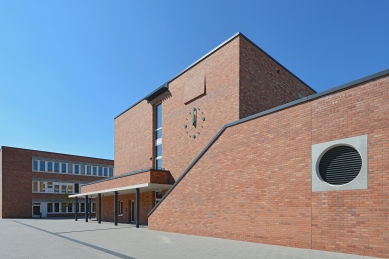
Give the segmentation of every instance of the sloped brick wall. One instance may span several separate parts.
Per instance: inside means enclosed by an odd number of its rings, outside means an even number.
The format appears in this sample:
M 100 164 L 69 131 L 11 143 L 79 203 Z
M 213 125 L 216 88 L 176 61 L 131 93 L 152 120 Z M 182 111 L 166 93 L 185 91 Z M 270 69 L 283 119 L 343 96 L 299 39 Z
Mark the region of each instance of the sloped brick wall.
M 264 243 L 383 257 L 389 257 L 388 246 L 389 220 L 389 131 L 389 78 L 385 77 L 350 88 L 228 128 L 224 132 L 152 214 L 149 218 L 149 229 L 250 241 Z M 318 143 L 355 136 L 368 134 L 368 189 L 347 191 L 311 192 L 311 146 Z

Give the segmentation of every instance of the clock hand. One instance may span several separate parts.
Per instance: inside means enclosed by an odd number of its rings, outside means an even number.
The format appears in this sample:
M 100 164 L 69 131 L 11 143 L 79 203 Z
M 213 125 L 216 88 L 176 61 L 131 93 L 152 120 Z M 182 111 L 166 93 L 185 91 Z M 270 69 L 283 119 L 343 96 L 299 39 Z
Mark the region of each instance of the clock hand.
M 196 108 L 192 108 L 192 126 L 196 127 L 196 118 L 195 114 Z

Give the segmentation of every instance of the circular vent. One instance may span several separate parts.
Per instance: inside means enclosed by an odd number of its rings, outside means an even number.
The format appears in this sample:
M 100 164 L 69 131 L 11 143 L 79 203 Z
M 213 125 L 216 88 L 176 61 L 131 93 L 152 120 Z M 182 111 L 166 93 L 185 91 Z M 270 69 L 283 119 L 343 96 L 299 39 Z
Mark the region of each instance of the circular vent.
M 340 185 L 348 183 L 355 179 L 359 173 L 361 169 L 362 165 L 362 160 L 360 155 L 357 150 L 351 147 L 347 146 L 338 146 L 331 149 L 324 154 L 320 161 L 319 166 L 319 172 L 322 179 L 326 182 L 330 184 L 336 185 Z

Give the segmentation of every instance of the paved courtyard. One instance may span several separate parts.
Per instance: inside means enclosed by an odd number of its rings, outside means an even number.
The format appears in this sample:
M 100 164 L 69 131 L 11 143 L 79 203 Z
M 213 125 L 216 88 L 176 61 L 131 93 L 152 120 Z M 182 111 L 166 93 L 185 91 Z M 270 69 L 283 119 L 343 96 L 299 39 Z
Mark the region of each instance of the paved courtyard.
M 292 248 L 213 238 L 170 233 L 148 230 L 146 226 L 136 229 L 133 225 L 121 224 L 115 227 L 112 223 L 105 222 L 100 225 L 94 220 L 87 223 L 83 220 L 76 221 L 68 219 L 0 219 L 0 259 L 17 258 L 105 258 L 140 258 L 232 258 L 318 258 L 322 259 L 329 258 L 349 259 L 368 258 L 374 258 L 369 257 L 296 248 Z

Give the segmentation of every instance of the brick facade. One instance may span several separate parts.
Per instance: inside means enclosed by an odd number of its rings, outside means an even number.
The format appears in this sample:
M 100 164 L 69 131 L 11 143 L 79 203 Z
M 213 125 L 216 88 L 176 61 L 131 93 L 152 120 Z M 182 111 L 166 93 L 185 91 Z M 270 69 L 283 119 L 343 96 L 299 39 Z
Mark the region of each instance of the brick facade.
M 27 218 L 32 216 L 32 201 L 43 200 L 52 200 L 59 201 L 68 199 L 66 194 L 42 193 L 32 193 L 32 183 L 33 179 L 38 179 L 42 181 L 66 181 L 80 183 L 86 183 L 102 179 L 102 177 L 69 174 L 38 172 L 33 172 L 32 167 L 32 158 L 37 157 L 49 159 L 54 159 L 71 162 L 87 163 L 113 166 L 113 161 L 109 160 L 69 155 L 47 152 L 23 149 L 7 147 L 3 146 L 1 150 L 2 159 L 0 166 L 2 173 L 2 179 L 0 187 L 2 195 L 1 217 L 6 218 Z
M 149 218 L 149 229 L 226 238 L 264 243 L 383 257 L 389 257 L 388 244 L 389 217 L 388 160 L 389 148 L 388 117 L 389 77 L 387 76 L 366 83 L 279 111 L 227 128 L 176 187 L 169 194 Z M 311 146 L 316 143 L 368 134 L 368 189 L 343 191 L 311 192 Z

